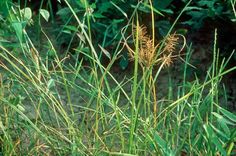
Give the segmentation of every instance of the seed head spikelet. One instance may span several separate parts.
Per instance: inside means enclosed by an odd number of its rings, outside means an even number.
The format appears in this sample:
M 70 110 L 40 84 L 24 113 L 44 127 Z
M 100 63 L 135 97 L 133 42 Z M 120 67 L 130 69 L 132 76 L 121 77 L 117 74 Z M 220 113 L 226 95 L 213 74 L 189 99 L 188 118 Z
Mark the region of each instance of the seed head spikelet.
M 157 50 L 158 46 L 159 48 L 160 43 L 159 43 L 154 46 L 154 42 L 148 34 L 147 32 L 147 28 L 143 25 L 139 26 L 134 26 L 134 28 L 133 32 L 139 31 L 138 32 L 138 38 L 135 34 L 137 33 L 133 33 L 133 38 L 134 40 L 138 39 L 139 41 L 139 46 L 138 53 L 139 63 L 140 65 L 148 68 L 153 65 L 162 64 L 166 67 L 168 67 L 173 63 L 173 59 L 179 56 L 179 52 L 184 48 L 185 44 L 185 40 L 184 36 L 175 33 L 168 35 L 164 41 L 164 46 L 160 53 L 158 55 Z M 129 52 L 130 59 L 134 61 L 134 55 L 135 53 L 133 49 L 125 42 L 125 44 Z M 178 48 L 180 37 L 182 37 L 184 41 L 181 50 L 177 50 Z

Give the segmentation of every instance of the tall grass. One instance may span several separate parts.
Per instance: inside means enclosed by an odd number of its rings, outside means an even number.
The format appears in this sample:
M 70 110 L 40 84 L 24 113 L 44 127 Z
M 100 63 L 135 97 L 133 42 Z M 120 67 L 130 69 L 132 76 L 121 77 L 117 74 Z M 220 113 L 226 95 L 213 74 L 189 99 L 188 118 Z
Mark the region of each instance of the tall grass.
M 129 156 L 134 155 L 235 155 L 236 121 L 236 115 L 223 108 L 224 104 L 220 98 L 221 94 L 228 95 L 221 91 L 221 81 L 223 76 L 236 69 L 236 67 L 225 69 L 230 58 L 219 61 L 219 52 L 217 48 L 217 30 L 215 34 L 212 64 L 209 68 L 203 81 L 197 78 L 189 83 L 187 76 L 187 69 L 191 66 L 190 62 L 192 51 L 191 45 L 185 45 L 186 52 L 184 61 L 183 80 L 181 85 L 177 86 L 170 81 L 166 88 L 170 96 L 167 100 L 159 99 L 158 91 L 160 74 L 175 59 L 180 59 L 177 49 L 166 54 L 166 48 L 171 45 L 167 42 L 174 33 L 170 30 L 167 36 L 159 43 L 155 43 L 154 14 L 151 1 L 146 5 L 150 6 L 152 14 L 152 36 L 146 36 L 145 44 L 150 41 L 152 51 L 148 51 L 141 55 L 143 43 L 139 35 L 144 31 L 140 23 L 137 9 L 140 3 L 138 3 L 132 16 L 122 31 L 122 37 L 108 66 L 104 67 L 101 63 L 91 39 L 91 27 L 87 30 L 68 2 L 65 1 L 73 14 L 90 48 L 90 54 L 79 50 L 79 54 L 89 59 L 90 66 L 83 65 L 83 60 L 70 61 L 68 57 L 63 57 L 56 51 L 52 42 L 42 28 L 42 32 L 49 47 L 44 51 L 51 50 L 55 53 L 55 58 L 43 57 L 43 52 L 37 49 L 24 28 L 22 34 L 24 41 L 17 35 L 20 48 L 10 49 L 0 44 L 1 73 L 0 78 L 0 102 L 1 106 L 0 127 L 0 139 L 1 153 L 5 155 L 125 155 Z M 118 79 L 116 74 L 112 73 L 111 67 L 124 48 L 128 49 L 134 62 L 134 69 L 129 78 Z M 132 29 L 134 49 L 128 46 L 129 35 L 127 29 Z M 88 26 L 90 18 L 85 16 Z M 16 34 L 21 29 L 15 29 Z M 172 92 L 170 88 L 177 89 Z M 85 4 L 89 3 L 85 0 Z

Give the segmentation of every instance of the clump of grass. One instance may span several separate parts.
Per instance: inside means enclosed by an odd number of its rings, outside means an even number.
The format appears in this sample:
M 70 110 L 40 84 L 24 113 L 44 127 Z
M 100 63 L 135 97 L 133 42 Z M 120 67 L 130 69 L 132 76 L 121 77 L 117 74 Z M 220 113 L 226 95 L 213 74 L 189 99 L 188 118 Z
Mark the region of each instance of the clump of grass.
M 161 71 L 162 67 L 168 67 L 173 63 L 173 59 L 177 57 L 180 57 L 180 53 L 184 48 L 186 43 L 185 41 L 185 37 L 182 35 L 174 33 L 170 35 L 167 36 L 163 42 L 164 43 L 164 47 L 161 52 L 158 53 L 158 48 L 160 48 L 161 43 L 157 43 L 155 46 L 155 39 L 150 37 L 147 32 L 147 28 L 144 26 L 135 25 L 137 26 L 134 26 L 133 37 L 137 44 L 137 49 L 134 50 L 127 44 L 126 39 L 124 43 L 127 48 L 129 52 L 129 55 L 131 60 L 135 60 L 135 53 L 137 53 L 137 58 L 138 62 L 141 66 L 144 74 L 144 80 L 148 80 L 143 84 L 147 85 L 147 88 L 152 91 L 153 103 L 153 107 L 155 124 L 156 126 L 157 111 L 158 103 L 157 105 L 156 85 L 153 79 L 152 68 L 152 66 L 159 65 L 160 65 L 159 69 L 159 73 Z M 177 51 L 177 47 L 180 43 L 179 44 L 180 37 L 183 38 L 183 43 L 182 47 L 178 50 Z

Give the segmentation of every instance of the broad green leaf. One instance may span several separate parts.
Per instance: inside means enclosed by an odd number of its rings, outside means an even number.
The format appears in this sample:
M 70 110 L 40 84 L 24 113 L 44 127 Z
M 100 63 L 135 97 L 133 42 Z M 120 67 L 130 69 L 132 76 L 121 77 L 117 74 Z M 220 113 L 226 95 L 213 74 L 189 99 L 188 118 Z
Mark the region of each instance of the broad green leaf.
M 187 14 L 191 16 L 193 17 L 191 18 L 195 18 L 199 19 L 205 16 L 206 16 L 203 11 L 199 12 L 201 11 L 190 11 L 185 14 Z
M 61 16 L 65 16 L 69 14 L 67 13 L 70 13 L 70 9 L 68 7 L 64 7 L 66 8 L 63 8 L 58 11 L 57 12 L 56 14 Z
M 120 23 L 124 21 L 124 19 L 113 19 L 112 22 L 112 24 L 116 24 Z
M 48 22 L 50 15 L 50 13 L 46 10 L 44 9 L 40 9 L 39 11 L 42 17 Z
M 225 115 L 227 118 L 236 123 L 236 115 L 222 108 L 220 108 L 221 113 Z
M 30 20 L 32 17 L 32 12 L 30 8 L 28 7 L 25 8 L 21 10 L 20 11 L 25 21 L 26 20 Z
M 215 132 L 223 137 L 226 139 L 229 140 L 230 137 L 230 134 L 229 135 L 222 131 L 216 128 L 214 125 L 210 124 L 212 128 L 213 128 Z M 230 132 L 229 133 L 230 133 Z
M 108 9 L 112 8 L 112 4 L 109 2 L 105 2 L 101 3 L 98 7 L 99 8 L 98 12 L 102 14 L 102 13 L 109 12 Z
M 14 22 L 13 21 L 12 26 L 15 31 L 17 36 L 21 43 L 23 40 L 23 27 L 21 22 Z
M 101 14 L 102 13 L 95 12 L 94 14 L 93 12 L 93 17 L 98 18 L 105 18 L 107 17 Z
M 217 137 L 213 137 L 211 141 L 212 141 L 217 148 L 223 156 L 226 156 L 227 154 L 223 146 L 220 142 L 218 138 Z
M 165 9 L 170 5 L 173 0 L 156 0 L 152 3 L 155 3 L 153 4 L 155 8 L 160 9 Z
M 159 32 L 162 37 L 165 37 L 167 34 L 171 26 L 170 22 L 167 20 L 162 20 L 158 21 L 155 23 L 157 28 L 158 28 Z
M 209 1 L 211 0 L 200 0 L 198 3 L 199 6 L 206 6 L 210 8 L 214 8 L 214 4 L 217 2 L 215 0 Z
M 166 141 L 160 137 L 157 133 L 158 132 L 154 132 L 154 139 L 158 145 L 159 147 L 160 145 L 160 147 L 165 154 L 166 155 L 170 156 L 174 156 L 174 153 L 170 148 Z
M 234 123 L 225 118 L 223 118 L 225 117 L 215 112 L 212 112 L 212 114 L 216 117 L 217 117 L 218 120 L 222 120 L 220 121 L 227 123 L 225 124 L 234 125 L 232 126 L 236 125 L 236 123 Z
M 9 5 L 8 1 L 7 3 L 8 0 L 0 0 L 0 14 L 4 15 L 2 16 L 5 17 L 9 14 L 9 9 L 8 11 Z
M 64 28 L 70 30 L 74 32 L 77 32 L 78 30 L 76 26 L 70 25 L 66 25 L 68 26 L 64 26 Z
M 220 142 L 217 136 L 214 132 L 213 129 L 208 125 L 206 124 L 203 126 L 207 135 L 208 141 L 214 144 L 219 151 L 220 151 L 222 155 L 226 156 L 226 152 L 223 147 L 223 146 Z

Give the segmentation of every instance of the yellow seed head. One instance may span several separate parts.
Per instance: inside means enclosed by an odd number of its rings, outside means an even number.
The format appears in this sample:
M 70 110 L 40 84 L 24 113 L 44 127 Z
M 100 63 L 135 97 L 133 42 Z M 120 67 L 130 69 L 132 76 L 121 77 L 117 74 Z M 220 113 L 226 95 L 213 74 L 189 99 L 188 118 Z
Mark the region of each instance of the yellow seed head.
M 147 28 L 146 27 L 142 25 L 143 26 L 134 26 L 134 28 L 133 32 L 139 31 L 138 32 L 138 36 L 134 35 L 134 40 L 138 40 L 139 42 L 138 56 L 139 62 L 142 66 L 147 67 L 149 67 L 156 64 L 164 64 L 164 66 L 169 67 L 173 62 L 173 58 L 174 58 L 179 55 L 174 55 L 173 53 L 177 51 L 176 48 L 179 43 L 179 36 L 183 37 L 185 42 L 185 40 L 184 36 L 174 33 L 168 36 L 164 42 L 164 46 L 162 51 L 161 49 L 161 53 L 157 54 L 156 48 L 157 49 L 160 43 L 154 46 L 154 42 L 148 34 L 147 32 Z M 134 60 L 134 55 L 135 53 L 133 49 L 128 46 L 128 44 L 126 44 L 129 54 L 131 60 Z M 182 49 L 180 50 L 181 52 L 185 44 L 184 42 Z M 132 34 L 137 34 L 135 33 L 134 33 Z

